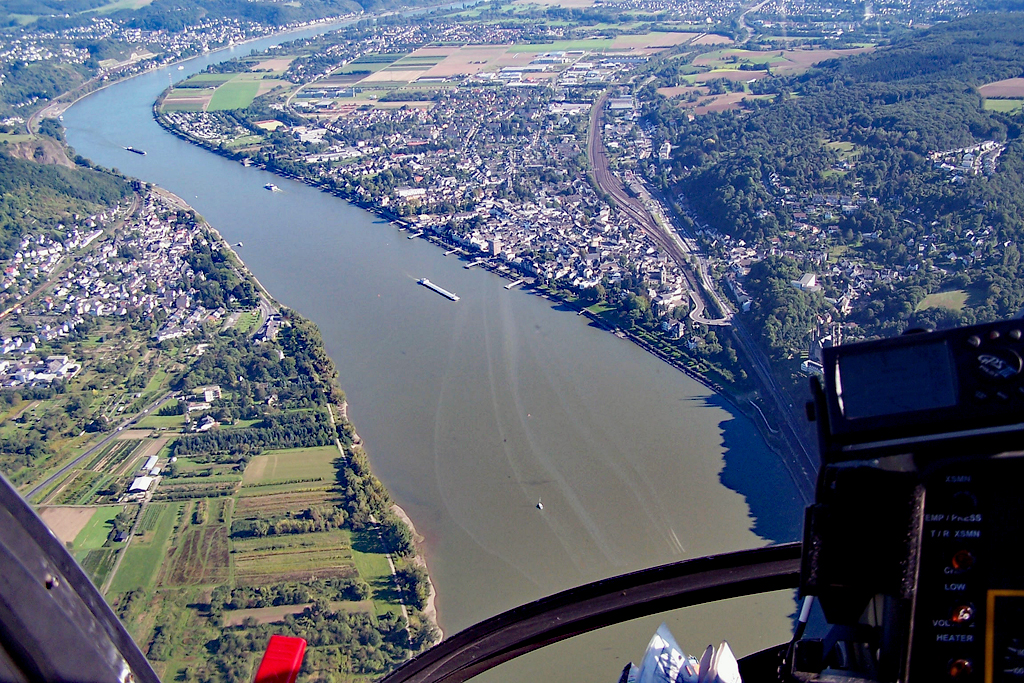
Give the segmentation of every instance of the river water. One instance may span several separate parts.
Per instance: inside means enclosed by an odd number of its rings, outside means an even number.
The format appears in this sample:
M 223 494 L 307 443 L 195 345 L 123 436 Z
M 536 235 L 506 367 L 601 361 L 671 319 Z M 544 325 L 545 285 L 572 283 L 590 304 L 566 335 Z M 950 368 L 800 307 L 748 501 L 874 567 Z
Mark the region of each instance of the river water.
M 162 69 L 104 89 L 79 102 L 63 115 L 70 145 L 92 161 L 171 190 L 187 201 L 230 241 L 253 272 L 278 300 L 318 323 L 350 401 L 351 417 L 364 440 L 374 469 L 425 539 L 425 552 L 438 595 L 439 622 L 448 635 L 515 605 L 585 582 L 657 564 L 797 538 L 801 514 L 796 488 L 750 422 L 705 388 L 631 344 L 590 326 L 587 321 L 538 296 L 504 289 L 505 281 L 481 269 L 466 270 L 459 260 L 344 201 L 201 150 L 166 133 L 152 119 L 151 104 L 162 89 L 211 63 L 282 41 L 276 37 L 190 60 L 184 70 Z M 794 602 L 787 592 L 631 622 L 523 658 L 480 678 L 497 681 L 613 681 L 626 660 L 637 658 L 659 621 L 667 620 L 685 649 L 695 650 L 726 637 L 740 654 L 781 642 L 787 635 Z M 414 284 L 423 276 L 462 296 L 455 303 Z M 145 157 L 124 151 L 126 145 L 148 151 Z M 275 182 L 283 192 L 264 191 L 267 182 Z

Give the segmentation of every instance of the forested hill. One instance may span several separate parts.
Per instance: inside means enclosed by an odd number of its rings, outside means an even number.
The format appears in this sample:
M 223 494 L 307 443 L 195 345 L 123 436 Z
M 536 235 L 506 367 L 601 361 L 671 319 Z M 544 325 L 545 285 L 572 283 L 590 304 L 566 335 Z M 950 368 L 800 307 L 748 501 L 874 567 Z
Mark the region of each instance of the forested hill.
M 123 21 L 126 26 L 148 30 L 164 30 L 176 32 L 212 19 L 231 19 L 256 22 L 265 25 L 280 26 L 293 22 L 308 21 L 330 16 L 338 16 L 363 9 L 362 4 L 349 0 L 305 0 L 301 3 L 239 0 L 155 0 L 151 3 L 136 10 L 127 10 L 115 13 L 113 18 Z M 362 0 L 367 4 L 387 4 L 376 0 Z
M 119 177 L 91 169 L 77 168 L 71 169 L 53 165 L 45 165 L 14 158 L 0 148 L 0 258 L 8 258 L 16 247 L 21 236 L 27 232 L 47 232 L 62 223 L 67 224 L 73 214 L 88 215 L 114 204 L 131 192 L 128 183 Z
M 402 7 L 430 4 L 422 0 L 305 0 L 301 2 L 283 2 L 272 0 L 155 0 L 140 7 L 109 12 L 106 16 L 132 28 L 178 32 L 206 21 L 224 19 L 253 22 L 269 26 L 277 26 L 364 11 L 376 11 Z M 0 17 L 10 22 L 12 17 L 23 15 L 41 15 L 34 27 L 41 29 L 58 30 L 88 23 L 92 18 L 91 11 L 96 7 L 108 4 L 108 0 L 0 0 Z
M 870 54 L 824 63 L 819 69 L 799 77 L 766 79 L 753 85 L 759 92 L 777 97 L 753 102 L 754 112 L 727 112 L 686 121 L 686 113 L 663 99 L 648 119 L 678 148 L 674 161 L 677 174 L 692 166 L 695 170 L 683 188 L 702 214 L 721 231 L 747 239 L 770 236 L 792 223 L 790 214 L 773 208 L 767 182 L 771 173 L 778 173 L 781 179 L 809 189 L 847 192 L 860 185 L 883 194 L 902 192 L 891 182 L 911 167 L 928 164 L 923 154 L 986 140 L 1018 137 L 1021 127 L 1020 118 L 983 110 L 976 85 L 1024 74 L 1024 15 L 982 15 L 930 29 Z M 847 141 L 863 146 L 854 173 L 840 175 L 827 173 L 840 159 L 826 143 Z
M 1015 315 L 1024 304 L 1024 277 L 1015 245 L 1024 241 L 1024 151 L 1021 112 L 987 110 L 978 86 L 1024 75 L 1024 14 L 978 15 L 907 35 L 893 44 L 859 56 L 826 62 L 800 76 L 766 78 L 750 84 L 751 91 L 766 97 L 745 102 L 745 109 L 690 118 L 688 111 L 661 97 L 646 111 L 657 144 L 666 139 L 675 146 L 671 169 L 660 172 L 667 189 L 685 195 L 696 215 L 722 233 L 757 245 L 773 242 L 797 260 L 815 254 L 802 268 L 819 272 L 827 255 L 840 251 L 868 266 L 897 268 L 896 281 L 861 298 L 850 319 L 864 323 L 872 333 L 886 334 L 906 325 L 918 303 L 929 293 L 950 285 L 971 292 L 971 304 L 958 313 L 937 311 L 939 322 L 966 322 Z M 940 166 L 935 153 L 952 152 L 959 164 L 972 146 L 988 141 L 1003 145 L 992 170 L 978 173 Z M 813 215 L 823 196 L 843 197 L 850 206 Z M 852 282 L 841 277 L 826 283 L 826 294 L 837 299 Z

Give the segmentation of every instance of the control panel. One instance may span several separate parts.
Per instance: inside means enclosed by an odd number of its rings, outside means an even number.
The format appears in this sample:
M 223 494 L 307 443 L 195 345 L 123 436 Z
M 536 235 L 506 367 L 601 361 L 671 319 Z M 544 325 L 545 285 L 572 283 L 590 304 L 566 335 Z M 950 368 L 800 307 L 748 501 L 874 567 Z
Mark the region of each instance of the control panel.
M 820 391 L 817 412 L 823 455 L 827 462 L 868 458 L 873 451 L 899 452 L 903 444 L 963 438 L 975 439 L 986 434 L 998 434 L 1024 429 L 1024 320 L 1005 321 L 823 349 L 824 388 Z
M 909 682 L 929 683 L 974 681 L 980 683 L 1024 683 L 1024 495 L 1024 458 L 995 458 L 955 463 L 927 474 L 925 481 L 925 500 L 909 662 Z

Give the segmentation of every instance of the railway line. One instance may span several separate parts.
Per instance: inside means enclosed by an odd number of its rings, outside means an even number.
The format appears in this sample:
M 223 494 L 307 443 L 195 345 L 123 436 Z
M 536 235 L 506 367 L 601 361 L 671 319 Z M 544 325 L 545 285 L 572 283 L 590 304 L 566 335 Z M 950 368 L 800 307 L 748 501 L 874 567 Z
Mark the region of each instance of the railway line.
M 620 211 L 634 221 L 647 236 L 676 262 L 686 277 L 694 306 L 690 318 L 699 323 L 724 327 L 729 326 L 740 351 L 746 358 L 766 396 L 774 407 L 770 412 L 779 420 L 782 439 L 790 453 L 786 463 L 801 494 L 808 504 L 812 499 L 816 481 L 817 461 L 804 441 L 787 393 L 776 381 L 771 371 L 770 362 L 744 327 L 734 319 L 726 304 L 717 296 L 709 274 L 707 264 L 702 255 L 684 245 L 680 237 L 659 223 L 639 198 L 629 195 L 620 179 L 611 172 L 601 133 L 605 105 L 609 95 L 605 91 L 592 106 L 588 137 L 587 154 L 598 188 L 614 199 Z M 712 318 L 705 315 L 709 299 L 720 312 L 720 317 Z

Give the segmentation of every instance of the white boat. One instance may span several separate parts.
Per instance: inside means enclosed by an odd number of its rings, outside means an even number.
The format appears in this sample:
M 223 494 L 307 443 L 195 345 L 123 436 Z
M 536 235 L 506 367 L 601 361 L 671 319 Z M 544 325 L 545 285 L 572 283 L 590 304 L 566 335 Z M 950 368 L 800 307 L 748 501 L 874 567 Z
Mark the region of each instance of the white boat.
M 539 510 L 543 510 L 544 506 L 540 498 L 539 497 L 536 507 Z
M 274 192 L 276 192 L 281 191 L 279 187 L 272 183 L 266 183 L 268 184 L 264 185 L 264 189 Z

